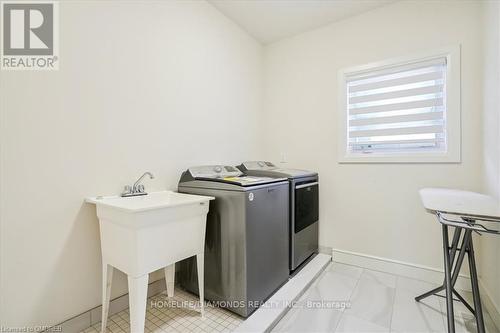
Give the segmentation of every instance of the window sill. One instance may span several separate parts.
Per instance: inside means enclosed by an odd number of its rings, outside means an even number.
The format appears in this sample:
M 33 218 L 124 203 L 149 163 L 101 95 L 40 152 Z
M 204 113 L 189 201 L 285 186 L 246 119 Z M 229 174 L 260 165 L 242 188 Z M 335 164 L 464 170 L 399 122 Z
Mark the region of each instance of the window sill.
M 454 163 L 456 164 L 461 163 L 461 157 L 459 153 L 451 154 L 453 153 L 432 153 L 426 152 L 424 153 L 412 153 L 411 155 L 399 154 L 382 154 L 378 153 L 368 154 L 346 154 L 338 158 L 338 163 L 343 164 L 417 164 L 427 163 L 434 164 L 449 164 Z

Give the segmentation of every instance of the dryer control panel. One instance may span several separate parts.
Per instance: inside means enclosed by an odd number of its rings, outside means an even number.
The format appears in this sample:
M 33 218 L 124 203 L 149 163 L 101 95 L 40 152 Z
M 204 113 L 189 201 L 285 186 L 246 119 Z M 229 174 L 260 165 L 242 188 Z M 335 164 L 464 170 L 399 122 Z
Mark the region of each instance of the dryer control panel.
M 242 163 L 245 169 L 248 170 L 272 170 L 276 169 L 276 167 L 273 163 L 265 161 L 250 161 Z
M 188 170 L 193 178 L 197 179 L 202 178 L 217 178 L 238 177 L 244 174 L 239 170 L 233 166 L 215 165 L 210 166 L 201 166 L 189 168 Z
M 269 176 L 276 177 L 299 178 L 309 176 L 317 176 L 317 173 L 311 171 L 296 169 L 287 169 L 280 167 L 278 167 L 274 164 L 270 162 L 264 161 L 248 161 L 242 163 L 238 168 L 243 172 L 250 175 Z

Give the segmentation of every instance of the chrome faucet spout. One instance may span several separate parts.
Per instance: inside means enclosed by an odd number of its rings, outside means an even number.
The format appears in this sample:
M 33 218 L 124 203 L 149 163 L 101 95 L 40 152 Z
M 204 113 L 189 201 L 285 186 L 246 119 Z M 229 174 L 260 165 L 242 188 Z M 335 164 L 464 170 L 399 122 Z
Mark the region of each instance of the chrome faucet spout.
M 152 173 L 150 172 L 145 172 L 133 185 L 133 190 L 137 190 L 138 187 L 140 183 L 144 177 L 148 176 L 151 178 L 149 179 L 154 179 L 154 177 Z
M 153 173 L 149 172 L 145 172 L 132 186 L 126 185 L 121 195 L 123 197 L 135 196 L 144 195 L 148 195 L 145 191 L 144 185 L 140 184 L 144 177 L 149 176 L 150 179 L 154 179 Z

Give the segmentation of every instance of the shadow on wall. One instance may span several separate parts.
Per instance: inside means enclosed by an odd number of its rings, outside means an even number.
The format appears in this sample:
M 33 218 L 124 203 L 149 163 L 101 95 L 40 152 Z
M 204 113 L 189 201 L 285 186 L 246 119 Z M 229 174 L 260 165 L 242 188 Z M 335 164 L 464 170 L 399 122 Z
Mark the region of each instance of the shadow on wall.
M 33 308 L 33 312 L 29 317 L 34 322 L 49 318 L 59 321 L 63 318 L 68 319 L 81 313 L 83 308 L 88 310 L 101 304 L 101 257 L 99 227 L 95 206 L 83 202 L 72 222 L 72 227 L 59 251 L 58 256 L 53 262 L 46 278 L 45 285 L 41 288 L 42 292 L 37 300 L 27 300 L 37 305 Z M 116 297 L 126 293 L 126 279 L 120 274 L 115 274 L 114 289 L 113 297 Z M 45 312 L 47 308 L 52 310 L 46 318 L 39 318 L 40 314 Z M 54 323 L 38 323 L 44 325 L 58 324 Z M 83 257 L 81 253 L 87 253 Z

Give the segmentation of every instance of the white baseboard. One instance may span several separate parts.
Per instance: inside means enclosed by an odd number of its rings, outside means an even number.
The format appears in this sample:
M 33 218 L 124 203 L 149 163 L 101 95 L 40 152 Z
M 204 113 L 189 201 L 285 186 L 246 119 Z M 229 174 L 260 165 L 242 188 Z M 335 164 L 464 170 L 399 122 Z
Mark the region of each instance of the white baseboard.
M 444 277 L 443 270 L 421 265 L 385 258 L 359 253 L 337 249 L 333 249 L 332 252 L 333 261 L 346 264 L 353 265 L 373 270 L 380 271 L 420 280 L 435 284 L 442 284 Z M 470 277 L 460 274 L 457 280 L 456 287 L 459 289 L 471 292 Z
M 325 246 L 319 245 L 318 252 L 322 254 L 325 254 L 331 256 L 332 254 L 332 247 Z
M 481 300 L 483 305 L 486 309 L 495 325 L 500 332 L 500 308 L 499 304 L 496 303 L 490 292 L 485 285 L 481 279 L 479 277 L 479 283 Z

